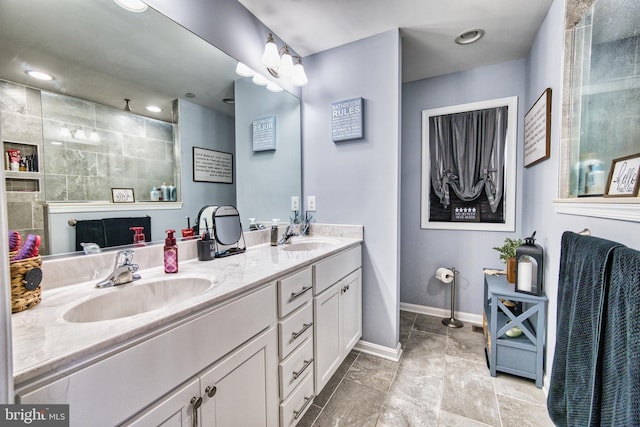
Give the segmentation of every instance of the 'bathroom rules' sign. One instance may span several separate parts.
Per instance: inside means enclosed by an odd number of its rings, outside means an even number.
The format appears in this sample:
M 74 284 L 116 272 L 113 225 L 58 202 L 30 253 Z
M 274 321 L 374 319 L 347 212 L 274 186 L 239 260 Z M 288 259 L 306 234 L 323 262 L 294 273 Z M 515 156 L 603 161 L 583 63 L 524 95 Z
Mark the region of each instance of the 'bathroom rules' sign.
M 331 107 L 332 139 L 335 142 L 345 141 L 364 138 L 363 106 L 363 98 L 359 97 L 340 101 L 334 102 Z
M 276 150 L 276 116 L 268 116 L 257 119 L 252 122 L 252 132 L 253 152 L 257 151 Z

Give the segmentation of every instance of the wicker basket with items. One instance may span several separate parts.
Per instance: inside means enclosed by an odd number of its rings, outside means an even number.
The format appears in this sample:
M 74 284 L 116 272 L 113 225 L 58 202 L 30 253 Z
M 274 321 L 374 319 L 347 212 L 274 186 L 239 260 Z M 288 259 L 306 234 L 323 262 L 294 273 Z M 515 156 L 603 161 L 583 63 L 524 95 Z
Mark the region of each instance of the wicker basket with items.
M 11 284 L 11 299 L 12 313 L 19 312 L 33 307 L 41 302 L 41 289 L 40 285 L 42 278 L 42 272 L 41 268 L 42 262 L 39 254 L 39 250 L 41 239 L 39 235 L 29 234 L 23 243 L 21 236 L 17 231 L 11 230 L 9 233 L 9 253 Z

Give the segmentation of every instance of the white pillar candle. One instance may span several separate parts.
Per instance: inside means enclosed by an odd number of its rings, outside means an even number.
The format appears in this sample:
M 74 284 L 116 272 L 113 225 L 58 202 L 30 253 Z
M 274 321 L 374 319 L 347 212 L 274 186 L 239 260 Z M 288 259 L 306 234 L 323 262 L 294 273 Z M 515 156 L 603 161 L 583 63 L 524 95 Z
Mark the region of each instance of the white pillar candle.
M 521 291 L 532 292 L 532 264 L 530 260 L 522 258 L 518 260 L 517 289 Z

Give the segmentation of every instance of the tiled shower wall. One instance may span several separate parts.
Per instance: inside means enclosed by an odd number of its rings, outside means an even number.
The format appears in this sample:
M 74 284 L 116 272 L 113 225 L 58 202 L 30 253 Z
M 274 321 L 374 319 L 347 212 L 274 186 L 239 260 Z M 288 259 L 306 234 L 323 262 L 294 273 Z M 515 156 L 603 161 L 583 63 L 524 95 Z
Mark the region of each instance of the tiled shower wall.
M 39 153 L 41 174 L 38 188 L 33 188 L 33 181 L 24 183 L 19 179 L 6 179 L 8 228 L 20 231 L 23 236 L 29 233 L 45 234 L 44 201 L 111 201 L 111 188 L 133 188 L 136 201 L 150 201 L 150 189 L 164 184 L 176 184 L 180 169 L 175 164 L 174 125 L 72 97 L 40 91 L 17 84 L 0 80 L 0 133 L 3 142 L 36 145 Z M 81 127 L 87 135 L 94 129 L 100 137 L 100 143 L 81 142 L 70 137 L 61 137 L 61 129 L 64 125 L 72 132 Z M 47 254 L 47 248 L 41 247 L 41 254 Z
M 14 146 L 10 143 L 34 144 L 40 153 L 42 152 L 42 123 L 40 91 L 0 80 L 0 133 L 3 143 L 8 142 L 7 147 Z M 34 181 L 17 179 L 6 179 L 8 225 L 9 229 L 18 230 L 24 237 L 29 233 L 44 235 L 45 230 L 43 209 L 44 195 L 41 191 L 34 191 Z M 47 250 L 42 240 L 41 253 L 46 254 Z M 42 190 L 42 179 L 37 187 Z
M 79 99 L 52 93 L 42 92 L 42 103 L 44 151 L 45 193 L 47 201 L 111 201 L 111 188 L 133 188 L 136 201 L 149 201 L 152 187 L 176 183 L 175 175 L 173 125 Z M 61 131 L 64 125 L 72 134 L 81 127 L 87 135 L 95 129 L 100 139 L 99 144 L 76 140 L 72 137 L 62 137 Z

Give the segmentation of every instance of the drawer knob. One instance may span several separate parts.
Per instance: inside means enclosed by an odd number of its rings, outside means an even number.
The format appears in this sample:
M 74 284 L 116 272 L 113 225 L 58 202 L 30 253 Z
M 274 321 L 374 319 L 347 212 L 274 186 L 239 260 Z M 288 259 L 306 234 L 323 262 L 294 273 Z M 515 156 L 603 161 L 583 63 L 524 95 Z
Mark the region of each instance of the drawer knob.
M 207 386 L 205 390 L 205 392 L 210 398 L 214 397 L 217 391 L 217 387 L 215 386 Z

